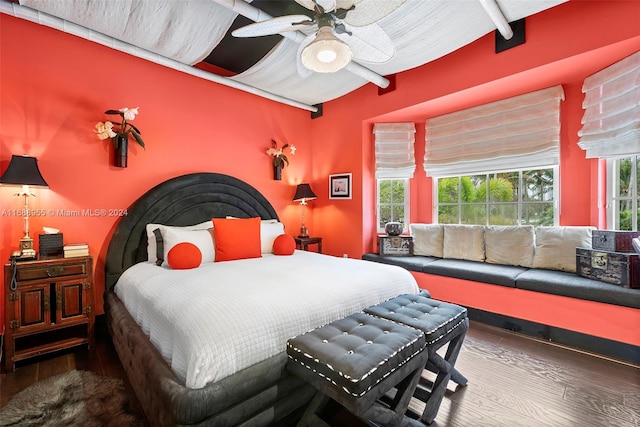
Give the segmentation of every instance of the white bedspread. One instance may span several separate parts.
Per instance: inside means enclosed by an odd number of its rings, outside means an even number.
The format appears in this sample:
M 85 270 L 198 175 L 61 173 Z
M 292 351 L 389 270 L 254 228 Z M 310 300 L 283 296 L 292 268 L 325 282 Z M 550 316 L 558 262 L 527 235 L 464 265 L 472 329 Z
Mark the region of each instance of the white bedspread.
M 200 388 L 212 381 L 219 380 L 253 364 L 284 351 L 286 341 L 292 337 L 398 295 L 418 292 L 418 287 L 412 275 L 400 267 L 353 259 L 338 258 L 311 252 L 295 251 L 293 256 L 265 255 L 261 258 L 212 263 L 190 270 L 172 270 L 149 263 L 136 264 L 123 273 L 114 290 L 134 318 L 171 366 L 176 375 L 190 388 Z

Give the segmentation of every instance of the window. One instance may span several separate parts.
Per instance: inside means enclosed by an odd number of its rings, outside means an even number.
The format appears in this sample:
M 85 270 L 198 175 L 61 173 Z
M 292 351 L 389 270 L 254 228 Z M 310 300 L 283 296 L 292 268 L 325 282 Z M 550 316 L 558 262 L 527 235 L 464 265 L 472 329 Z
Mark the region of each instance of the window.
M 398 222 L 402 223 L 405 231 L 409 222 L 408 218 L 409 214 L 408 197 L 409 179 L 377 179 L 378 209 L 378 231 L 383 233 L 386 222 Z
M 638 216 L 638 204 L 640 197 L 640 185 L 638 171 L 640 167 L 640 155 L 616 159 L 611 159 L 607 161 L 608 180 L 608 210 L 607 214 L 608 222 L 608 228 L 617 230 L 636 231 L 640 230 Z
M 439 223 L 494 225 L 545 225 L 552 226 L 558 223 L 555 205 L 557 198 L 555 185 L 557 172 L 557 166 L 544 169 L 525 170 L 441 178 L 434 180 L 436 199 L 435 207 Z
M 585 111 L 581 122 L 583 126 L 578 133 L 580 137 L 579 146 L 586 151 L 586 158 L 618 158 L 624 156 L 633 156 L 640 152 L 640 104 L 638 100 L 640 96 L 640 51 L 586 78 L 582 90 L 586 94 L 582 105 Z

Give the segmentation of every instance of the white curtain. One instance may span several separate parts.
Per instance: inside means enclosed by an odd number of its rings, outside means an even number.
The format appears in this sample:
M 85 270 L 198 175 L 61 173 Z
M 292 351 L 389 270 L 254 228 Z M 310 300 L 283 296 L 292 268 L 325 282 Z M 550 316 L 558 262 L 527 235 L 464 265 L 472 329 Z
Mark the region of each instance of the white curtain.
M 586 158 L 604 158 L 635 154 L 640 154 L 640 51 L 592 75 L 585 79 L 582 90 L 585 94 L 583 105 L 585 112 L 582 120 L 583 128 L 577 133 L 580 137 L 579 146 L 586 151 Z
M 373 132 L 375 136 L 375 144 L 376 170 L 375 175 L 377 179 L 399 179 L 412 178 L 415 170 L 414 142 L 415 136 L 415 125 L 412 123 L 375 123 Z
M 564 99 L 564 93 L 561 85 L 428 119 L 426 123 L 426 144 L 424 162 L 424 168 L 427 175 L 437 177 L 552 166 L 559 164 L 560 116 L 560 101 Z

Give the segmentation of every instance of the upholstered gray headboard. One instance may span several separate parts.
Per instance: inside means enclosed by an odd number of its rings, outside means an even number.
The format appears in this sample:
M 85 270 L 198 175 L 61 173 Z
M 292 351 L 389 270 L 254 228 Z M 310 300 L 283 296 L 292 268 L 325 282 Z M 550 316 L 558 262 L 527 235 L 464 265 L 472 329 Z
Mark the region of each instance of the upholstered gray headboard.
M 117 225 L 108 247 L 105 269 L 105 292 L 110 291 L 124 270 L 133 265 L 147 259 L 147 247 L 146 224 L 153 223 L 182 226 L 200 223 L 212 218 L 231 216 L 242 218 L 257 217 L 264 219 L 278 219 L 277 214 L 271 204 L 260 192 L 250 185 L 236 178 L 227 175 L 215 173 L 194 173 L 173 178 L 158 185 L 143 195 L 128 208 L 126 216 L 122 217 Z

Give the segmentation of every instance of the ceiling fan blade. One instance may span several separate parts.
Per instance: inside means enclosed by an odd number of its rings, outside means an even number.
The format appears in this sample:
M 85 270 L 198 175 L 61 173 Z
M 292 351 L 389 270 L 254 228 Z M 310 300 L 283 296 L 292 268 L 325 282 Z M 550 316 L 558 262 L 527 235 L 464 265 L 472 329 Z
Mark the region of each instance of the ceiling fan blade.
M 314 11 L 318 13 L 323 13 L 333 11 L 336 7 L 336 0 L 295 0 L 298 4 L 310 10 Z M 322 10 L 316 10 L 316 5 Z
M 392 41 L 385 31 L 378 24 L 372 24 L 364 27 L 348 27 L 352 34 L 351 36 L 345 33 L 335 35 L 350 46 L 355 61 L 375 64 L 388 62 L 395 55 L 395 47 Z
M 316 0 L 319 5 L 323 8 L 325 12 L 342 9 L 347 10 L 363 1 L 364 0 Z M 315 5 L 314 0 L 295 0 L 298 4 L 310 10 L 315 11 Z
M 296 62 L 297 70 L 299 75 L 304 78 L 309 76 L 314 72 L 307 68 L 302 64 L 301 60 L 302 50 L 315 39 L 316 35 L 312 34 L 306 37 L 299 45 L 296 55 Z
M 253 37 L 277 34 L 283 32 L 293 31 L 305 29 L 312 23 L 312 19 L 305 15 L 287 15 L 285 16 L 277 17 L 247 25 L 237 29 L 232 32 L 233 37 Z
M 349 11 L 343 21 L 351 26 L 356 27 L 366 26 L 376 22 L 388 15 L 404 4 L 406 0 L 387 0 L 383 1 L 377 0 L 361 0 L 353 10 Z
M 352 6 L 357 5 L 363 1 L 361 0 L 336 0 L 336 9 L 344 9 L 346 10 L 351 8 Z

